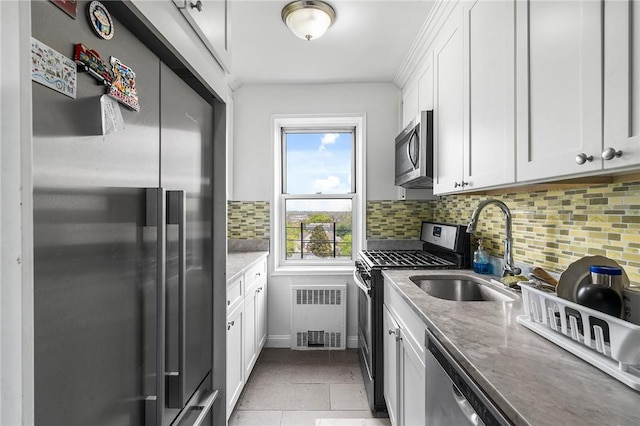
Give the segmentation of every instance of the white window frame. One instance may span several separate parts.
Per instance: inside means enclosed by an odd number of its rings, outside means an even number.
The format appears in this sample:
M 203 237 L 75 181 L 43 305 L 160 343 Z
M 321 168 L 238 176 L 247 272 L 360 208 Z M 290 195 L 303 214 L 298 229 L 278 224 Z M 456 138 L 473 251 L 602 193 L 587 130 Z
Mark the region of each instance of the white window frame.
M 353 269 L 354 262 L 357 252 L 364 247 L 366 215 L 366 198 L 365 189 L 366 163 L 365 165 L 366 118 L 365 114 L 326 114 L 321 115 L 273 115 L 271 119 L 274 179 L 271 221 L 272 275 L 296 275 L 300 273 L 311 274 L 339 274 L 350 273 Z M 283 184 L 283 131 L 292 129 L 326 130 L 354 128 L 354 160 L 355 172 L 352 176 L 355 180 L 355 194 L 323 194 L 317 198 L 352 198 L 352 259 L 294 260 L 286 260 L 286 234 L 283 229 L 286 225 L 285 196 L 282 192 Z M 299 198 L 310 199 L 315 197 L 305 194 Z M 290 199 L 296 198 L 296 195 L 286 195 Z

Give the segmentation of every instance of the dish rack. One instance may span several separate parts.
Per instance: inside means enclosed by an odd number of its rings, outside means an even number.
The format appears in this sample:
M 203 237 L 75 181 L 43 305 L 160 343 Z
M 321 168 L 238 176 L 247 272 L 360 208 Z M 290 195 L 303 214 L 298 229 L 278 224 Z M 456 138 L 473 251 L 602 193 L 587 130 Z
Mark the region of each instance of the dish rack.
M 542 291 L 532 287 L 525 282 L 521 282 L 522 298 L 526 314 L 516 317 L 519 323 L 612 376 L 635 390 L 640 391 L 640 326 L 558 297 L 554 294 Z

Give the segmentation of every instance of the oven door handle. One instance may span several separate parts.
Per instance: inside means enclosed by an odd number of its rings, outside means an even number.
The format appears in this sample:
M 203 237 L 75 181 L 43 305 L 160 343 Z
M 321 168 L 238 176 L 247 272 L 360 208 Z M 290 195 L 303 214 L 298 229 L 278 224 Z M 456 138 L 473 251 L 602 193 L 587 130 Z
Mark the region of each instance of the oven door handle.
M 371 290 L 360 278 L 357 268 L 353 270 L 353 276 L 355 284 L 359 287 L 359 289 L 366 293 L 370 298 L 371 294 Z

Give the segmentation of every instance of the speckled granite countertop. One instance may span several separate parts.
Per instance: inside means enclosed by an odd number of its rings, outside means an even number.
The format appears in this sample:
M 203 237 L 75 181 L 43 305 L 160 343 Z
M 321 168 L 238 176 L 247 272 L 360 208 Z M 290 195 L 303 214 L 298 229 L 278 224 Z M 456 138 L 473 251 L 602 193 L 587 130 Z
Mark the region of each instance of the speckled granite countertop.
M 234 279 L 246 268 L 261 258 L 268 256 L 268 251 L 258 251 L 256 252 L 236 252 L 228 253 L 226 266 L 227 282 L 228 282 Z
M 443 271 L 389 270 L 384 272 L 385 280 L 400 291 L 403 297 L 456 359 L 502 410 L 517 425 L 626 425 L 640 425 L 640 394 L 594 367 L 517 323 L 516 316 L 524 314 L 520 299 L 511 303 L 491 302 L 460 302 L 444 300 L 429 296 L 410 281 L 409 277 L 415 275 L 443 274 Z M 468 271 L 445 271 L 449 274 L 481 276 Z

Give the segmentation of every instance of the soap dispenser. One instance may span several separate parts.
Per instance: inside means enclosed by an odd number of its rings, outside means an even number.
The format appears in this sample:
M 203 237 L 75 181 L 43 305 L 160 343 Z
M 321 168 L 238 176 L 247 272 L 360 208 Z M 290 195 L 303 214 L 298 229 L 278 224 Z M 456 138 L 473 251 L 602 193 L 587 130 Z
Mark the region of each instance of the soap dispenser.
M 482 274 L 491 274 L 491 265 L 489 261 L 489 257 L 488 253 L 484 250 L 483 243 L 481 237 L 478 241 L 478 249 L 474 253 L 473 264 L 473 268 L 474 272 Z

